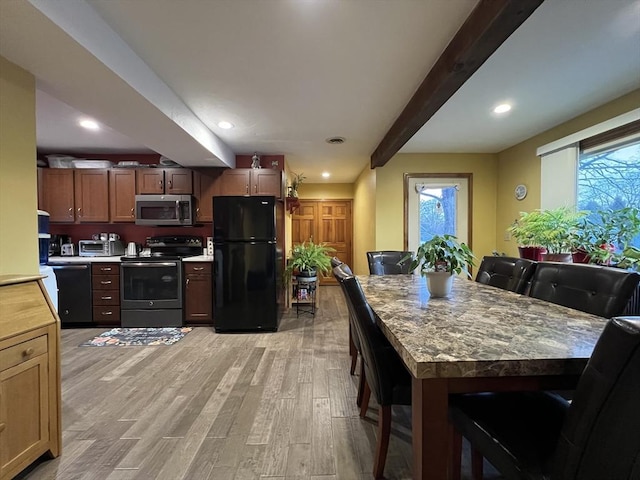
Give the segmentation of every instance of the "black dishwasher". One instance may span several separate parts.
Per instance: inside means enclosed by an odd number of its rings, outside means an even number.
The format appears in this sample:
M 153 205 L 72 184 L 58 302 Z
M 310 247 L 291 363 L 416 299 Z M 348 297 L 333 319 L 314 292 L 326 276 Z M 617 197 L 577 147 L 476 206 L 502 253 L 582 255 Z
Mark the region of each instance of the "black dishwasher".
M 58 287 L 58 313 L 63 327 L 88 325 L 92 324 L 92 302 L 91 279 L 91 265 L 87 263 L 85 264 L 50 264 L 55 273 Z

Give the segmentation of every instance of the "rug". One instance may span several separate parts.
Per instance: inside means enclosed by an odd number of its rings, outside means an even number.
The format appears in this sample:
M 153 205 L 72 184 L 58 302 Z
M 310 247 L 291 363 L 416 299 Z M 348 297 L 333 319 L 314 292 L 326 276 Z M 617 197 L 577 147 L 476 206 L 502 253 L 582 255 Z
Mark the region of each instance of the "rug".
M 171 345 L 176 343 L 193 329 L 189 327 L 169 327 L 165 328 L 115 328 L 103 333 L 89 341 L 83 343 L 79 346 L 93 346 L 97 347 L 106 346 L 142 346 Z

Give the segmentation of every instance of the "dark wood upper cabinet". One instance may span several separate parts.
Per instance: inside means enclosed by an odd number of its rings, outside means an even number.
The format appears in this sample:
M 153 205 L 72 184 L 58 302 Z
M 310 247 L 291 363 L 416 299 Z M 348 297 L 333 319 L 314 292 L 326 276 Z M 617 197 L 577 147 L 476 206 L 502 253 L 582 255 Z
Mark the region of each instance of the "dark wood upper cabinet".
M 147 168 L 143 169 L 137 169 L 137 194 L 193 194 L 193 189 L 192 170 L 184 168 Z
M 282 171 L 269 169 L 230 169 L 223 172 L 221 180 L 220 195 L 225 196 L 243 195 L 260 196 L 274 196 L 279 199 L 282 199 L 283 185 L 283 176 Z
M 216 196 L 220 196 L 220 188 L 221 184 L 220 179 L 222 173 L 221 169 L 213 168 L 208 169 L 193 170 L 193 193 L 195 200 L 195 216 L 196 222 L 212 222 L 213 218 L 212 197 Z
M 126 222 L 133 223 L 135 220 L 135 205 L 136 183 L 136 171 L 132 169 L 110 169 L 109 174 L 110 179 L 109 187 L 110 222 Z

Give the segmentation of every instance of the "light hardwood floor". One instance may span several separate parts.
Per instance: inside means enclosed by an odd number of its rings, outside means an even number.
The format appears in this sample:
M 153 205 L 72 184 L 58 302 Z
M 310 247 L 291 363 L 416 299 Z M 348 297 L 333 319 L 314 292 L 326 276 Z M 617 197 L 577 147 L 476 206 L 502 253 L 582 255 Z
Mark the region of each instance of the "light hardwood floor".
M 63 455 L 55 460 L 41 461 L 20 475 L 19 479 L 110 480 L 144 479 L 235 480 L 255 479 L 294 480 L 370 479 L 375 445 L 376 406 L 373 398 L 366 420 L 359 419 L 356 404 L 357 377 L 349 376 L 347 309 L 338 286 L 321 287 L 320 306 L 314 318 L 307 313 L 296 317 L 295 309 L 286 312 L 278 333 L 216 334 L 212 328 L 198 327 L 173 346 L 82 347 L 78 345 L 107 329 L 66 329 L 62 331 Z M 385 476 L 389 479 L 411 479 L 411 445 L 410 408 L 395 407 Z

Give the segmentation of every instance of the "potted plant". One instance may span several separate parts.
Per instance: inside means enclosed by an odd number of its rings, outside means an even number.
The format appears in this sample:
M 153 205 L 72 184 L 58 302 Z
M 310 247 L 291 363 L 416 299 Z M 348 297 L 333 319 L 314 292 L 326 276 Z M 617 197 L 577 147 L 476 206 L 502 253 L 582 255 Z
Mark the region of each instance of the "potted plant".
M 322 273 L 328 273 L 331 269 L 331 254 L 336 250 L 323 243 L 315 244 L 311 238 L 309 241 L 304 242 L 293 247 L 291 251 L 291 256 L 287 265 L 285 272 L 289 278 L 295 274 L 296 277 L 306 277 L 308 280 L 316 277 L 319 270 Z
M 537 260 L 562 261 L 571 262 L 571 253 L 575 244 L 575 240 L 578 230 L 580 220 L 584 217 L 585 213 L 568 207 L 560 207 L 553 209 L 542 209 L 527 213 L 521 213 L 521 218 L 509 229 L 518 241 L 528 242 L 530 246 L 534 244 L 547 250 Z
M 300 185 L 306 178 L 303 173 L 299 174 L 292 172 L 292 179 L 290 185 L 288 186 L 287 197 L 298 198 L 298 189 Z
M 595 263 L 609 265 L 614 258 L 617 251 L 623 252 L 640 232 L 640 211 L 634 207 L 625 207 L 614 210 L 610 209 L 600 210 L 582 219 L 576 239 L 576 248 L 573 254 L 574 262 L 579 263 Z
M 542 254 L 547 253 L 547 250 L 541 246 L 537 227 L 541 214 L 540 210 L 536 210 L 532 212 L 520 212 L 520 217 L 506 230 L 517 240 L 519 253 L 521 258 L 537 261 L 542 261 Z
M 421 275 L 426 277 L 427 287 L 432 297 L 446 297 L 451 291 L 454 274 L 459 274 L 464 271 L 469 276 L 468 268 L 474 264 L 474 255 L 465 243 L 459 243 L 455 236 L 446 234 L 441 236 L 437 235 L 428 241 L 421 244 L 417 250 L 410 267 L 412 271 L 419 266 Z

